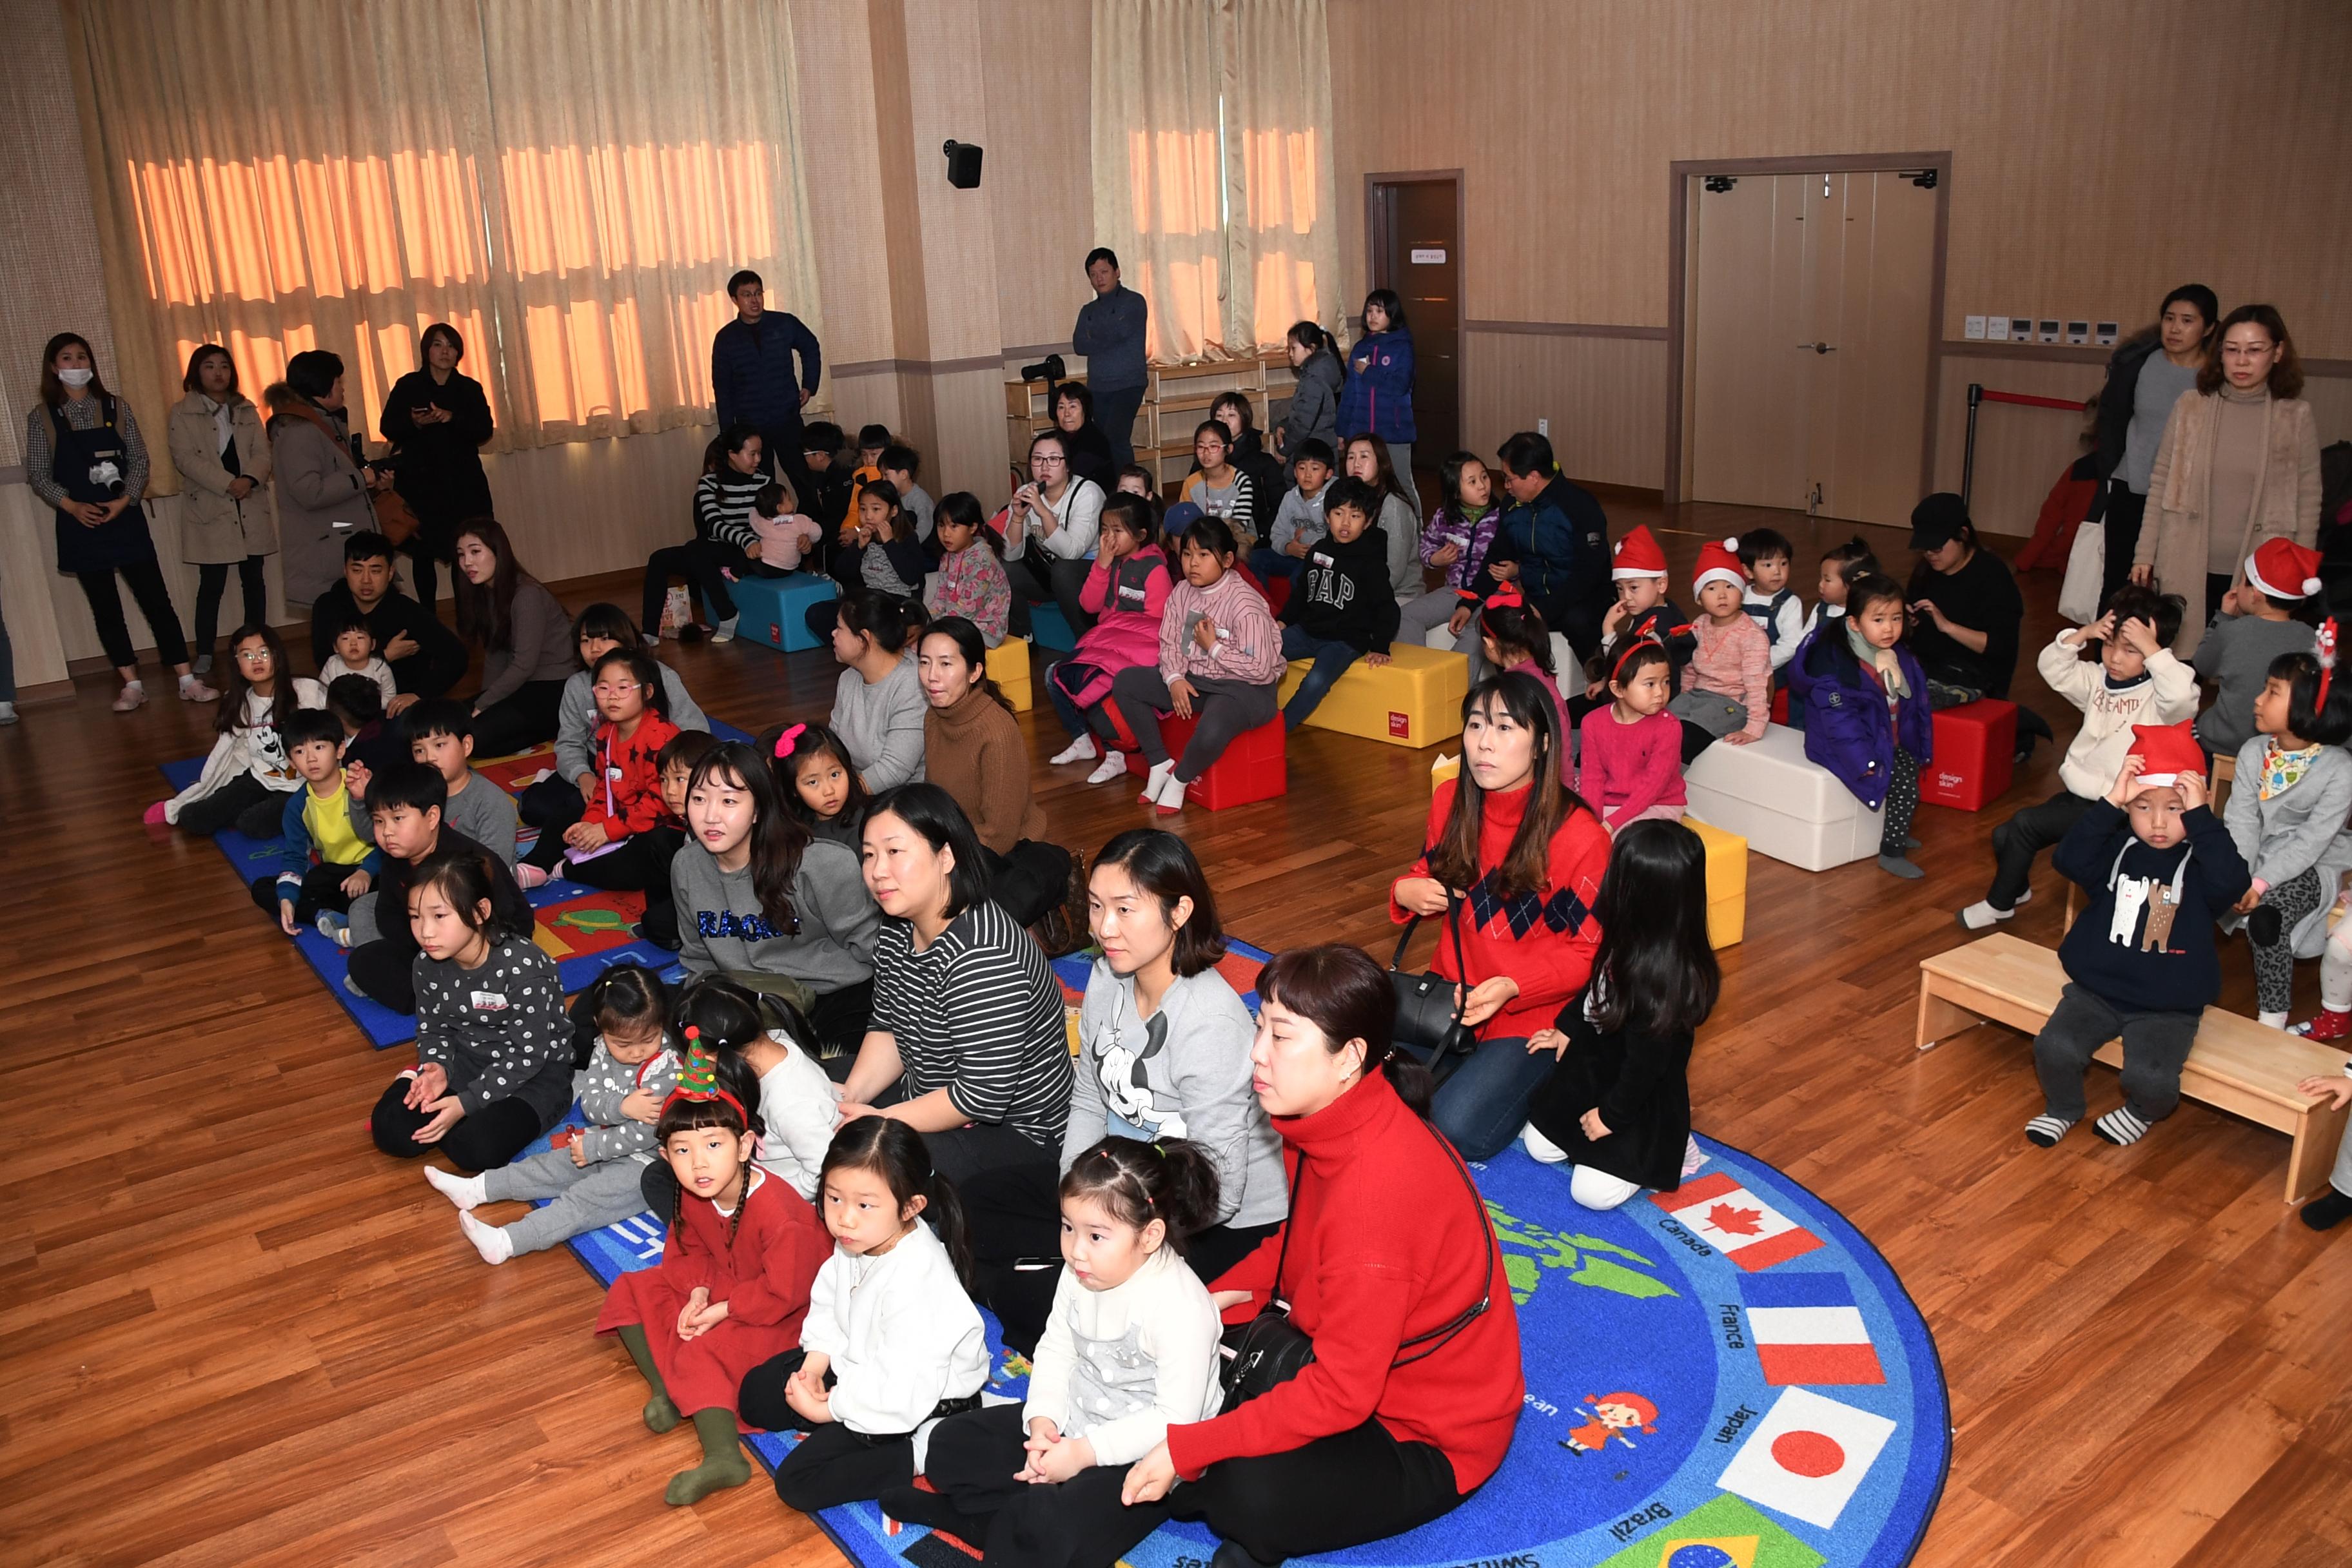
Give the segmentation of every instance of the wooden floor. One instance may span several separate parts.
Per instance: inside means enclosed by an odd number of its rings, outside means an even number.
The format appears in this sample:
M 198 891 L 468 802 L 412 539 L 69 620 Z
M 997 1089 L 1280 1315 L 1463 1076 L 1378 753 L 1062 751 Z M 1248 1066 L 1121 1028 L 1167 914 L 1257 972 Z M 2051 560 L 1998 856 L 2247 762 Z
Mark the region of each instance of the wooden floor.
M 220 1564 L 835 1563 L 835 1549 L 760 1483 L 681 1510 L 662 1504 L 663 1479 L 690 1461 L 690 1432 L 652 1438 L 637 1419 L 646 1391 L 620 1351 L 590 1336 L 599 1289 L 562 1250 L 485 1268 L 418 1171 L 373 1152 L 364 1111 L 407 1049 L 375 1053 L 203 844 L 141 828 L 163 760 L 203 752 L 211 714 L 164 700 L 125 719 L 99 682 L 0 732 L 0 943 L 14 973 L 0 1000 L 0 1194 L 20 1220 L 0 1249 L 0 1563 Z M 1843 1210 L 1892 1259 L 1936 1331 L 1951 1388 L 1957 1450 L 1943 1504 L 1917 1562 L 1937 1564 L 2342 1564 L 2352 1561 L 2352 1239 L 2315 1237 L 2278 1200 L 2284 1139 L 2192 1104 L 2129 1152 L 2079 1134 L 2051 1152 L 2031 1149 L 2020 1129 L 2039 1106 L 2023 1037 L 1989 1026 L 1920 1058 L 1910 1044 L 1918 958 L 1964 940 L 1951 911 L 1983 892 L 1992 816 L 1922 810 L 1924 883 L 1900 884 L 1866 864 L 1816 876 L 1753 859 L 1746 944 L 1727 952 L 1724 995 L 1691 1068 L 1699 1126 L 1775 1163 Z M 1383 888 L 1418 845 L 1430 756 L 1307 731 L 1293 740 L 1286 797 L 1180 824 L 1210 868 L 1230 929 L 1267 948 L 1324 939 L 1384 944 Z M 668 653 L 709 711 L 748 727 L 824 711 L 836 674 L 824 652 L 783 657 L 741 643 Z M 1041 784 L 1056 837 L 1087 849 L 1142 817 L 1129 788 L 1087 789 L 1075 767 Z M 1698 543 L 1766 515 L 1697 506 L 1666 520 L 1678 576 Z M 2062 900 L 2045 862 L 2018 934 L 2054 942 Z M 2054 575 L 2027 579 L 2029 650 L 2053 629 Z M 1832 530 L 1772 514 L 1798 540 L 1802 588 Z M 2045 745 L 2002 808 L 2054 790 L 2055 756 Z M 1039 765 L 1063 742 L 1044 702 L 1024 719 Z M 2251 1008 L 2251 972 L 2241 946 L 2226 953 L 2231 1005 Z M 566 601 L 635 600 L 633 584 L 572 584 Z M 2021 693 L 2069 735 L 2074 717 L 2032 679 Z M 1657 510 L 1612 501 L 1617 531 Z M 2095 1110 L 2116 1098 L 2103 1069 L 2092 1081 Z

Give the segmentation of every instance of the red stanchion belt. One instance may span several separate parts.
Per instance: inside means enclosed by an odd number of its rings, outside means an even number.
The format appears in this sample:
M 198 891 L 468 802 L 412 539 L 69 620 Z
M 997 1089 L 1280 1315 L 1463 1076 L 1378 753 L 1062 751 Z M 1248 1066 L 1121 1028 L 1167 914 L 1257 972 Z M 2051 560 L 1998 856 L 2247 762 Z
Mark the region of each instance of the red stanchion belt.
M 1980 401 L 1996 402 L 2062 410 L 2080 414 L 2083 409 L 2083 400 L 2071 400 L 1985 389 L 1979 393 Z

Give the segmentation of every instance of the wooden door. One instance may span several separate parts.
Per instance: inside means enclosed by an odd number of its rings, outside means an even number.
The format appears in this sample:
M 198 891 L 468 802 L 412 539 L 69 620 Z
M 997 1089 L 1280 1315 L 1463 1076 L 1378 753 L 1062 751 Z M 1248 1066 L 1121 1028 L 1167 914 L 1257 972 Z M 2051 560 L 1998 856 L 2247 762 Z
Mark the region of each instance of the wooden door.
M 1772 173 L 1703 183 L 1692 208 L 1686 264 L 1693 280 L 1686 310 L 1690 499 L 1790 508 L 1855 521 L 1900 524 L 1918 499 L 1930 374 L 1937 195 L 1894 171 Z
M 1459 447 L 1460 414 L 1461 261 L 1457 183 L 1451 178 L 1381 182 L 1374 184 L 1372 286 L 1391 288 L 1401 298 L 1412 337 L 1415 361 L 1415 458 L 1421 467 L 1433 468 Z

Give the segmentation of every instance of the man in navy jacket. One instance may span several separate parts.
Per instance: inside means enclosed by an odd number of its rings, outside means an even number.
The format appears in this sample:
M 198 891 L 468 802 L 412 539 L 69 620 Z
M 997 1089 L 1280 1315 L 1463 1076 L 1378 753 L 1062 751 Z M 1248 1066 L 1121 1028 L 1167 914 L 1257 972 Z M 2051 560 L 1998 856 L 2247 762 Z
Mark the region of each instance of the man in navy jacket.
M 722 326 L 714 338 L 711 374 L 719 430 L 740 424 L 753 426 L 763 437 L 762 468 L 780 473 L 793 487 L 803 509 L 814 506 L 814 490 L 801 452 L 803 430 L 801 409 L 821 383 L 822 359 L 818 339 L 795 315 L 764 310 L 764 285 L 758 273 L 745 269 L 730 279 L 729 290 L 738 308 L 738 319 Z
M 1503 486 L 1509 496 L 1480 576 L 1473 585 L 1482 598 L 1502 579 L 1496 567 L 1515 568 L 1523 594 L 1538 610 L 1549 629 L 1565 637 L 1580 659 L 1589 658 L 1600 646 L 1601 622 L 1615 597 L 1606 516 L 1596 499 L 1559 473 L 1549 438 L 1534 432 L 1520 432 L 1505 441 L 1498 454 L 1506 470 Z

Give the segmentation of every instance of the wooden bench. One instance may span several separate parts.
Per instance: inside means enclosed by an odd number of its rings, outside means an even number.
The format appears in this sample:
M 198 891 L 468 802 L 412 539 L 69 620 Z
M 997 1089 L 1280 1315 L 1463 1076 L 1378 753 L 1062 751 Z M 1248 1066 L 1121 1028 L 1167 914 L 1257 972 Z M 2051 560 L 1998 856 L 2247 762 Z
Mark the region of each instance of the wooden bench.
M 2309 1100 L 2294 1087 L 2304 1079 L 2341 1074 L 2347 1053 L 2262 1025 L 2252 1018 L 2208 1007 L 2181 1076 L 2182 1095 L 2290 1135 L 2292 1141 L 2284 1196 L 2292 1204 L 2326 1184 L 2347 1113 Z M 2056 952 L 2003 932 L 1923 960 L 1916 1043 L 1921 1051 L 1985 1021 L 1998 1022 L 2032 1037 L 2046 1023 L 2067 983 Z M 2119 1068 L 2122 1059 L 2120 1041 L 2109 1041 L 2095 1053 L 2096 1060 Z

